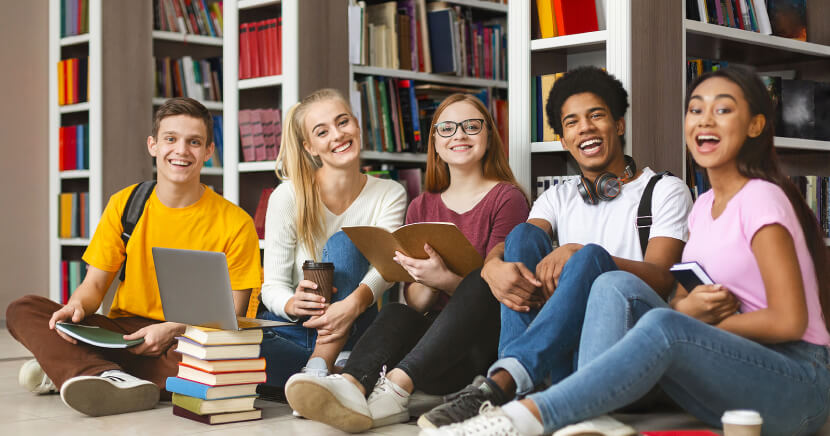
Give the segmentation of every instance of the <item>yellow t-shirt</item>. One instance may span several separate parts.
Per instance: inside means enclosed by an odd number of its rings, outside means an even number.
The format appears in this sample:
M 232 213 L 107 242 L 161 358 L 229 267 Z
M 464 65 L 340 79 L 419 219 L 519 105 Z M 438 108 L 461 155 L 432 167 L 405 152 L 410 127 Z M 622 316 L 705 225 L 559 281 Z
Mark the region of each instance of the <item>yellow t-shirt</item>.
M 261 287 L 261 266 L 258 239 L 252 219 L 244 210 L 226 200 L 206 186 L 203 195 L 195 204 L 182 208 L 169 208 L 161 202 L 154 191 L 147 201 L 143 215 L 138 222 L 130 239 L 127 250 L 126 280 L 119 285 L 108 316 L 112 318 L 131 316 L 137 316 L 157 320 L 164 320 L 152 255 L 152 247 L 159 247 L 224 252 L 227 258 L 232 290 L 242 290 Z M 104 271 L 117 272 L 124 261 L 125 247 L 120 236 L 122 232 L 121 215 L 135 184 L 114 194 L 109 201 L 83 258 L 89 264 Z

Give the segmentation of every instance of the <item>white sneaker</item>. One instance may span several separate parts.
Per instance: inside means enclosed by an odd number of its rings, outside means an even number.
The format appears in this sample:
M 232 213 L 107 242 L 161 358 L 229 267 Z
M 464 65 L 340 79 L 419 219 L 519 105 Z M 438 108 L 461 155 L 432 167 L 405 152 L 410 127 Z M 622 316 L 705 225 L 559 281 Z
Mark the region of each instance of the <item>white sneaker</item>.
M 102 416 L 151 409 L 158 403 L 160 389 L 153 383 L 133 376 L 119 370 L 104 371 L 100 376 L 79 376 L 70 379 L 63 384 L 60 391 L 62 400 L 66 405 L 75 410 L 90 416 Z
M 410 394 L 396 384 L 385 377 L 386 371 L 385 365 L 372 392 L 368 398 L 368 407 L 373 420 L 373 428 L 399 423 L 407 422 L 410 417 L 408 406 Z
M 359 389 L 350 381 L 337 374 L 322 377 L 301 373 L 289 377 L 285 387 L 285 394 L 291 408 L 306 418 L 333 426 L 341 430 L 354 433 L 366 431 L 372 427 L 372 420 L 366 399 Z
M 637 430 L 607 415 L 603 415 L 598 417 L 575 424 L 564 427 L 553 433 L 553 436 L 575 436 L 587 434 L 600 434 L 608 436 L 629 436 L 638 434 Z
M 55 385 L 42 369 L 39 363 L 35 358 L 24 362 L 19 371 L 18 380 L 20 385 L 29 391 L 36 394 L 50 394 L 57 393 L 58 389 Z
M 488 401 L 481 406 L 478 415 L 463 422 L 437 428 L 432 428 L 422 429 L 418 436 L 484 436 L 488 435 L 493 436 L 522 436 L 509 417 L 504 413 L 500 407 L 495 407 Z

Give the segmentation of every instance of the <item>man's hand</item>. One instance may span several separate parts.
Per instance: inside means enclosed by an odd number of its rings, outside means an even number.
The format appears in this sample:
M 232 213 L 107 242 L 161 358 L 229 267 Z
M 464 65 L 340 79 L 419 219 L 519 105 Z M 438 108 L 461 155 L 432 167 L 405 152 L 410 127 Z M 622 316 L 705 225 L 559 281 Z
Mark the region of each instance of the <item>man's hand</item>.
M 488 283 L 495 298 L 510 309 L 519 312 L 528 312 L 531 307 L 539 307 L 542 303 L 535 294 L 537 288 L 543 284 L 521 263 L 506 262 L 497 258 L 492 258 L 483 267 L 481 273 L 482 278 Z
M 133 347 L 126 349 L 135 355 L 154 356 L 158 356 L 166 352 L 169 347 L 172 346 L 176 336 L 182 335 L 187 327 L 183 324 L 168 322 L 149 325 L 142 328 L 131 334 L 122 336 L 126 340 L 132 340 L 144 338 L 144 342 Z
M 557 248 L 546 256 L 537 264 L 536 271 L 536 276 L 542 284 L 541 286 L 545 301 L 547 301 L 553 293 L 558 285 L 558 280 L 565 265 L 572 255 L 584 246 L 580 244 L 570 243 Z
M 334 342 L 348 335 L 350 328 L 354 321 L 362 312 L 354 299 L 347 298 L 331 304 L 322 315 L 312 317 L 302 325 L 307 328 L 313 328 L 317 330 L 317 344 L 324 344 Z
M 728 317 L 736 313 L 740 306 L 738 299 L 727 289 L 721 285 L 717 284 L 715 285 L 700 285 L 696 287 L 684 298 L 680 299 L 674 304 L 674 308 L 678 311 L 704 322 L 712 325 L 716 325 Z
M 77 340 L 56 329 L 57 322 L 65 322 L 80 323 L 85 317 L 85 312 L 82 306 L 78 304 L 69 303 L 53 313 L 49 321 L 49 328 L 56 331 L 61 338 L 73 344 L 77 344 Z

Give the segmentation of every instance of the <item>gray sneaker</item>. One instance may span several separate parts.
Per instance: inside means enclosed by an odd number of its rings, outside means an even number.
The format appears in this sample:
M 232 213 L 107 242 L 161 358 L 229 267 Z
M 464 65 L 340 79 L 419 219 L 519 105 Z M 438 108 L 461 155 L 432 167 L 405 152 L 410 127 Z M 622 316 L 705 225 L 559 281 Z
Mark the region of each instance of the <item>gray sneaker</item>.
M 493 405 L 499 406 L 504 404 L 509 400 L 500 388 L 484 376 L 477 376 L 472 383 L 460 391 L 449 395 L 444 398 L 445 403 L 434 408 L 420 417 L 417 423 L 421 429 L 436 428 L 462 422 L 478 415 L 483 404 L 489 401 Z
M 58 389 L 48 376 L 44 372 L 36 359 L 32 359 L 24 362 L 19 371 L 18 378 L 20 386 L 33 393 L 38 394 L 54 394 L 58 392 Z
M 79 376 L 71 378 L 61 386 L 61 398 L 66 405 L 75 410 L 90 416 L 104 416 L 150 409 L 158 403 L 160 390 L 156 384 L 133 376 L 118 370 L 104 371 L 100 376 Z

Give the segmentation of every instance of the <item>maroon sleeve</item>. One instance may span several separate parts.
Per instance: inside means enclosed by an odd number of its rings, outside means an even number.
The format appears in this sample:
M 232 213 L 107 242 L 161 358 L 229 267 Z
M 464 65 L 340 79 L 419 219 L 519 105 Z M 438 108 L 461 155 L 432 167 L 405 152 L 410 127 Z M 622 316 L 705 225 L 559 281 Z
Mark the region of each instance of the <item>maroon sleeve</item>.
M 422 193 L 410 202 L 408 206 L 406 215 L 405 224 L 417 223 L 423 221 L 423 216 L 422 205 L 424 201 L 424 194 Z
M 509 232 L 517 225 L 526 221 L 529 213 L 529 206 L 526 198 L 522 192 L 514 186 L 510 185 L 496 201 L 492 224 L 492 228 L 486 250 L 487 254 L 495 246 L 504 241 Z

